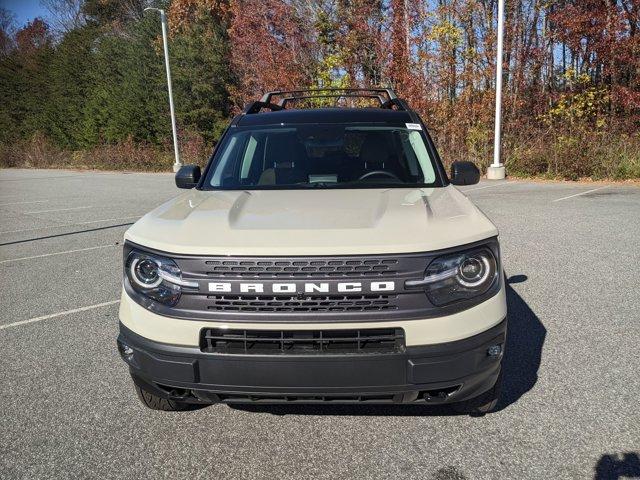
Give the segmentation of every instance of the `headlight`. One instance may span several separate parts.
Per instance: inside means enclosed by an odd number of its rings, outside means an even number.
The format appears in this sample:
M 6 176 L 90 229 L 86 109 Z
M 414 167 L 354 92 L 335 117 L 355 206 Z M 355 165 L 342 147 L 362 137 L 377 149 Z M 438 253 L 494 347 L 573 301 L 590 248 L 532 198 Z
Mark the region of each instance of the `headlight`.
M 181 279 L 181 271 L 173 260 L 163 257 L 139 251 L 134 249 L 128 255 L 125 262 L 125 273 L 131 287 L 137 292 L 150 299 L 168 306 L 174 306 L 179 300 L 183 287 L 198 288 L 198 283 Z
M 463 252 L 451 254 L 436 258 L 429 265 L 422 280 L 406 281 L 406 287 L 423 287 L 430 301 L 437 306 L 444 306 L 458 301 L 470 299 L 483 294 L 489 290 L 497 278 L 498 270 L 496 258 L 491 250 L 485 246 Z
M 491 258 L 488 254 L 481 253 L 479 254 L 469 256 L 462 261 L 457 268 L 457 274 L 456 279 L 462 286 L 470 288 L 477 288 L 482 286 L 490 276 L 492 271 Z
M 161 264 L 150 258 L 146 258 L 134 255 L 130 262 L 129 268 L 130 272 L 129 278 L 133 281 L 134 284 L 140 288 L 145 289 L 155 288 L 162 282 L 162 278 L 158 275 L 158 270 Z

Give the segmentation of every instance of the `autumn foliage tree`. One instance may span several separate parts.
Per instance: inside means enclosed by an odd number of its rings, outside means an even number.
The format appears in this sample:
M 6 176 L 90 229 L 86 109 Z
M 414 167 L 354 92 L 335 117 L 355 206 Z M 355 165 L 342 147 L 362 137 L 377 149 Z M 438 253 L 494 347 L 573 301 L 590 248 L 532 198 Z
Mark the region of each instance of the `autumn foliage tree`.
M 229 8 L 231 19 L 229 33 L 231 44 L 230 64 L 239 82 L 232 90 L 237 103 L 241 104 L 248 99 L 259 97 L 266 89 L 290 89 L 310 84 L 313 80 L 313 37 L 306 24 L 304 19 L 291 3 L 280 0 L 231 0 Z

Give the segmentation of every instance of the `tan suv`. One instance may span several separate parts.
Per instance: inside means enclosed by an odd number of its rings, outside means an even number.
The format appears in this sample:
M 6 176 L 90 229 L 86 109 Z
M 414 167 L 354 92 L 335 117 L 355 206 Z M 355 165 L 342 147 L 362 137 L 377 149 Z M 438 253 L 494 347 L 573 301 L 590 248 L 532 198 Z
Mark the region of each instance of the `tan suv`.
M 232 120 L 202 174 L 198 166 L 185 166 L 176 174 L 177 187 L 189 190 L 147 214 L 125 232 L 124 275 L 118 344 L 143 404 L 157 410 L 182 410 L 194 405 L 219 402 L 292 403 L 357 403 L 454 404 L 459 410 L 484 413 L 494 408 L 498 399 L 507 322 L 504 281 L 496 227 L 454 186 L 478 183 L 480 171 L 470 162 L 455 162 L 449 180 L 422 119 L 389 89 L 270 92 Z M 318 108 L 331 100 L 336 106 Z

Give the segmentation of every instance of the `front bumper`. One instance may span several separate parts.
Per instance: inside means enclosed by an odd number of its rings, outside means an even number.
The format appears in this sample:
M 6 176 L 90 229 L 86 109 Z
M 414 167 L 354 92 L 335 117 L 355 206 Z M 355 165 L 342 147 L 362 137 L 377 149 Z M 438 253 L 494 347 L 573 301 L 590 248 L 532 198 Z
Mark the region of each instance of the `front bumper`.
M 490 346 L 500 345 L 504 351 L 507 323 L 506 319 L 497 325 L 481 333 L 462 340 L 423 346 L 409 346 L 404 353 L 355 355 L 255 355 L 203 353 L 198 347 L 174 346 L 149 340 L 131 331 L 121 323 L 118 344 L 122 357 L 129 366 L 132 377 L 139 386 L 161 397 L 193 403 L 210 403 L 214 402 L 305 403 L 327 402 L 336 403 L 364 402 L 369 403 L 404 403 L 425 402 L 437 404 L 463 401 L 484 393 L 494 385 L 500 371 L 502 354 L 492 356 L 487 353 Z

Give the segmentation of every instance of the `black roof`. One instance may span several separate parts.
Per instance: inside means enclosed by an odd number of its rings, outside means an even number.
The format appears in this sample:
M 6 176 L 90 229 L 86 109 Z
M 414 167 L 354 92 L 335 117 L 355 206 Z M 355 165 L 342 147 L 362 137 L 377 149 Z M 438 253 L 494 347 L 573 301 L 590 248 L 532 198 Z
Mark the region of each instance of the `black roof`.
M 289 109 L 245 115 L 240 115 L 235 123 L 238 126 L 270 125 L 279 124 L 300 124 L 323 123 L 382 123 L 395 124 L 410 123 L 415 121 L 409 111 L 402 111 L 378 108 L 315 108 L 313 109 Z

